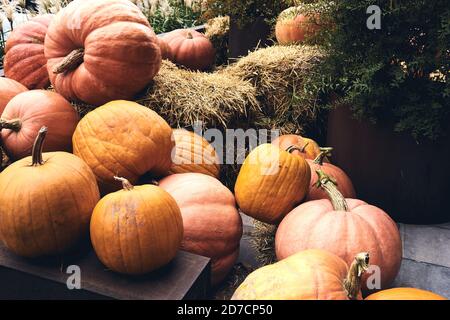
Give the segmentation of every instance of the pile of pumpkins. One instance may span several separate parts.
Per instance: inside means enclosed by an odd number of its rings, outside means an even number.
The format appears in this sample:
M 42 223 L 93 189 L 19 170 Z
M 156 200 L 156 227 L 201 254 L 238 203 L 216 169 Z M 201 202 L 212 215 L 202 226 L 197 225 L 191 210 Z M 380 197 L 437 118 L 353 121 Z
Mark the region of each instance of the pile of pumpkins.
M 112 271 L 133 275 L 148 273 L 169 263 L 180 249 L 212 258 L 212 285 L 222 282 L 237 260 L 242 232 L 242 221 L 238 209 L 257 220 L 279 225 L 276 237 L 276 254 L 280 261 L 253 272 L 236 291 L 234 299 L 359 299 L 366 283 L 364 273 L 371 263 L 380 267 L 383 288 L 389 285 L 398 272 L 401 258 L 401 241 L 396 225 L 383 210 L 354 199 L 355 193 L 350 180 L 343 171 L 329 162 L 330 148 L 321 149 L 314 141 L 293 135 L 283 136 L 269 144 L 263 144 L 249 154 L 238 175 L 234 194 L 219 181 L 220 162 L 214 148 L 202 137 L 182 129 L 173 129 L 155 112 L 128 99 L 145 87 L 158 72 L 162 55 L 193 68 L 204 69 L 210 57 L 199 52 L 195 62 L 185 54 L 194 51 L 190 45 L 208 46 L 203 37 L 189 31 L 169 34 L 165 42 L 157 39 L 143 14 L 129 0 L 75 0 L 55 16 L 40 16 L 16 29 L 8 40 L 5 61 L 5 72 L 13 77 L 0 79 L 1 144 L 13 163 L 0 173 L 0 238 L 8 250 L 27 258 L 64 254 L 85 237 L 90 236 L 93 248 L 101 262 Z M 376 298 L 438 298 L 432 294 L 412 289 L 378 292 Z M 69 101 L 82 101 L 98 107 L 80 119 Z M 44 90 L 50 81 L 55 91 Z

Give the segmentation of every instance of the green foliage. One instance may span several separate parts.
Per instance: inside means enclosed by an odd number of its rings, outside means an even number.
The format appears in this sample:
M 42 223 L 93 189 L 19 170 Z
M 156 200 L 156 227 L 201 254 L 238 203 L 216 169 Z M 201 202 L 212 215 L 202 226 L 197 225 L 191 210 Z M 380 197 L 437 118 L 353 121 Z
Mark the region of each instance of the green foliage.
M 409 132 L 417 139 L 423 138 L 436 139 L 447 134 L 450 121 L 450 88 L 448 82 L 450 66 L 450 7 L 447 0 L 339 0 L 324 18 L 334 22 L 324 36 L 328 57 L 320 67 L 319 76 L 311 81 L 311 86 L 324 93 L 336 93 L 340 98 L 340 102 L 347 103 L 353 108 L 356 116 L 372 120 L 392 124 L 396 131 Z M 365 24 L 369 16 L 366 12 L 367 6 L 377 4 L 382 10 L 381 30 L 369 30 Z

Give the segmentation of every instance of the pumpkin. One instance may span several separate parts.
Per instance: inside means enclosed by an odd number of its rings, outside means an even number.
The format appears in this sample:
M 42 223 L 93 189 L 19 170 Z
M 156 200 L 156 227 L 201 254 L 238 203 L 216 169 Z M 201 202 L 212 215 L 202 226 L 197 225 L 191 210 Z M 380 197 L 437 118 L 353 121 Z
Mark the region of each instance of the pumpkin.
M 108 103 L 88 113 L 79 123 L 75 130 L 72 141 L 74 153 L 86 162 L 92 169 L 98 181 L 103 193 L 116 191 L 120 188 L 114 180 L 112 175 L 119 175 L 127 179 L 134 184 L 138 178 L 148 172 L 155 177 L 166 176 L 172 164 L 171 155 L 174 144 L 172 140 L 172 129 L 158 114 L 151 110 L 134 102 L 118 100 Z
M 114 177 L 124 185 L 122 190 L 109 194 L 100 200 L 94 209 L 91 220 L 90 229 L 91 240 L 95 251 L 101 262 L 110 269 L 118 273 L 131 274 L 144 274 L 160 268 L 170 262 L 176 255 L 183 237 L 183 223 L 180 210 L 172 196 L 161 188 L 153 185 L 132 186 L 127 179 L 119 177 Z
M 212 264 L 212 284 L 217 285 L 223 280 L 232 268 L 239 255 L 239 246 L 242 235 L 242 220 L 237 210 L 233 194 L 218 180 L 210 176 L 198 173 L 174 174 L 160 181 L 159 186 L 172 195 L 180 208 L 183 219 L 184 236 L 182 244 L 182 249 L 189 252 L 211 258 Z
M 301 157 L 295 156 L 271 144 L 262 144 L 253 150 L 245 160 L 239 172 L 235 186 L 235 193 L 237 202 L 241 210 L 246 214 L 265 223 L 276 224 L 280 222 L 284 216 L 303 200 L 308 192 L 311 172 L 308 163 Z
M 316 187 L 318 180 L 318 175 L 314 173 L 319 169 L 328 175 L 334 178 L 337 187 L 340 193 L 346 198 L 355 198 L 356 194 L 352 183 L 350 179 L 344 171 L 338 167 L 332 164 L 323 162 L 326 157 L 331 157 L 331 152 L 334 148 L 321 148 L 321 153 L 317 156 L 315 160 L 307 160 L 310 166 L 311 170 L 311 177 L 310 188 L 307 196 L 305 201 L 309 201 L 323 199 L 329 199 L 327 194 L 321 187 Z
M 215 59 L 215 50 L 210 40 L 204 35 L 194 30 L 184 29 L 178 29 L 164 35 L 162 39 L 167 42 L 172 53 L 172 57 L 171 61 L 177 64 L 193 70 L 205 70 L 209 69 L 213 66 Z
M 50 83 L 47 68 L 47 61 L 44 54 L 44 40 L 49 25 L 54 15 L 48 14 L 37 16 L 22 24 L 13 30 L 9 36 L 5 47 L 4 68 L 5 76 L 19 82 L 29 89 L 43 89 L 48 87 Z
M 439 295 L 432 292 L 415 288 L 393 288 L 391 289 L 383 290 L 372 294 L 365 298 L 365 300 L 447 300 L 447 299 Z
M 276 39 L 280 45 L 288 45 L 303 42 L 304 40 L 313 36 L 319 31 L 321 27 L 318 23 L 319 18 L 319 14 L 302 14 L 300 8 L 296 7 L 292 7 L 283 11 L 278 17 L 275 30 Z
M 364 252 L 357 254 L 351 263 L 350 269 L 344 260 L 329 252 L 322 250 L 305 250 L 271 265 L 265 266 L 251 273 L 237 289 L 231 300 L 352 300 L 361 299 L 360 287 L 362 274 L 367 270 L 369 262 L 369 254 Z
M 75 0 L 60 11 L 49 26 L 45 40 L 45 56 L 48 60 L 47 65 L 51 83 L 58 92 L 68 99 L 80 101 L 97 106 L 113 100 L 122 99 L 129 99 L 146 87 L 159 70 L 161 62 L 161 53 L 157 39 L 146 18 L 135 4 L 127 0 L 95 0 L 89 1 Z
M 77 241 L 88 233 L 90 218 L 93 210 L 100 197 L 98 187 L 94 176 L 90 168 L 79 158 L 69 153 L 61 152 L 42 153 L 44 141 L 48 129 L 44 126 L 39 132 L 34 144 L 32 156 L 13 163 L 0 174 L 0 234 L 6 247 L 18 255 L 26 257 L 36 257 L 63 253 L 72 247 Z
M 19 94 L 10 100 L 2 114 L 0 121 L 1 136 L 4 148 L 9 157 L 17 160 L 30 155 L 32 150 L 34 135 L 41 127 L 48 124 L 49 135 L 44 146 L 44 151 L 63 151 L 72 152 L 72 135 L 79 120 L 79 116 L 70 103 L 57 93 L 44 90 L 31 90 Z
M 218 178 L 220 174 L 220 161 L 214 147 L 204 138 L 192 132 L 182 129 L 175 129 L 173 132 L 175 143 L 175 154 L 173 158 L 173 164 L 170 170 L 171 174 L 194 172 L 206 174 Z
M 15 80 L 2 77 L 0 77 L 0 117 L 3 112 L 4 109 L 9 101 L 18 94 L 22 92 L 24 92 L 28 90 L 27 88 Z
M 297 135 L 291 134 L 289 135 L 283 135 L 272 141 L 272 145 L 273 144 L 284 150 L 286 150 L 293 146 L 297 147 L 291 153 L 294 155 L 298 155 L 304 157 L 302 158 L 314 160 L 320 153 L 320 148 L 318 144 L 314 140 Z M 323 160 L 327 161 L 326 159 Z
M 173 60 L 173 56 L 171 50 L 171 49 L 168 44 L 167 41 L 160 37 L 156 38 L 158 39 L 159 47 L 160 45 L 161 55 L 162 59 Z
M 380 268 L 381 284 L 383 289 L 393 281 L 399 270 L 402 257 L 402 247 L 400 235 L 396 224 L 385 212 L 360 200 L 352 199 L 345 199 L 336 187 L 334 180 L 322 171 L 318 170 L 319 178 L 318 183 L 329 196 L 330 200 L 326 199 L 307 202 L 297 207 L 284 218 L 277 230 L 275 240 L 276 257 L 280 260 L 284 259 L 298 252 L 308 249 L 320 249 L 327 250 L 337 255 L 349 264 L 352 260 L 354 252 L 365 250 L 370 252 L 372 263 Z M 366 289 L 366 279 L 364 279 L 364 289 Z

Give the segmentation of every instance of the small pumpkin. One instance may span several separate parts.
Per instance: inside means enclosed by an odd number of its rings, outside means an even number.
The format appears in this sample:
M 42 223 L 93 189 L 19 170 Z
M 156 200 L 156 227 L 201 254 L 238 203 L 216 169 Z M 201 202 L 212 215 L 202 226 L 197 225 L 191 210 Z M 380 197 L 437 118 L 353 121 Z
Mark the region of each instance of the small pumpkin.
M 92 169 L 97 178 L 103 193 L 117 191 L 119 187 L 112 177 L 118 175 L 127 179 L 134 184 L 140 176 L 149 173 L 156 177 L 167 175 L 172 164 L 171 155 L 174 144 L 172 140 L 172 129 L 159 115 L 150 109 L 130 101 L 112 101 L 88 113 L 79 123 L 73 135 L 73 147 L 74 153 L 86 162 Z
M 169 45 L 172 56 L 172 62 L 193 70 L 205 70 L 209 69 L 213 66 L 215 59 L 215 50 L 210 40 L 203 34 L 194 30 L 186 29 L 179 29 L 168 33 L 161 38 Z
M 160 47 L 162 59 L 173 60 L 173 56 L 170 48 L 166 40 L 161 37 L 157 37 L 158 41 Z
M 43 89 L 48 87 L 50 83 L 47 68 L 47 61 L 44 54 L 44 40 L 49 25 L 53 18 L 53 14 L 47 14 L 43 15 L 39 15 L 20 25 L 11 32 L 6 43 L 5 49 L 4 66 L 4 70 L 6 77 L 15 80 L 19 82 L 29 89 Z
M 319 177 L 318 183 L 328 195 L 330 200 L 326 199 L 307 202 L 294 209 L 283 219 L 276 232 L 275 242 L 276 256 L 280 261 L 298 252 L 308 249 L 321 249 L 329 251 L 337 255 L 349 264 L 352 260 L 354 252 L 365 250 L 370 252 L 372 263 L 380 268 L 381 284 L 382 288 L 388 286 L 395 278 L 399 270 L 402 257 L 402 245 L 400 236 L 396 223 L 382 210 L 357 199 L 345 199 L 336 187 L 334 180 L 322 171 L 318 170 Z M 367 288 L 365 278 L 363 289 Z
M 30 155 L 32 150 L 34 135 L 42 126 L 48 124 L 49 135 L 46 141 L 44 148 L 44 152 L 55 151 L 72 151 L 72 135 L 79 120 L 78 114 L 69 102 L 56 92 L 41 90 L 30 90 L 19 94 L 12 98 L 3 111 L 0 121 L 1 136 L 3 145 L 8 156 L 14 159 L 20 159 Z
M 126 274 L 144 274 L 157 269 L 167 264 L 176 256 L 183 237 L 183 223 L 179 207 L 171 195 L 159 187 L 152 185 L 132 186 L 128 180 L 116 176 L 115 179 L 122 182 L 123 186 L 122 190 L 109 194 L 100 200 L 93 212 L 90 227 L 91 240 L 95 251 L 101 262 L 110 269 L 116 272 Z
M 318 182 L 318 176 L 319 175 L 315 174 L 316 170 L 321 170 L 325 173 L 330 176 L 335 180 L 337 188 L 342 195 L 346 198 L 356 198 L 356 194 L 351 180 L 343 170 L 336 166 L 330 163 L 324 163 L 324 159 L 327 157 L 331 157 L 331 153 L 334 148 L 321 148 L 321 153 L 313 160 L 307 160 L 310 166 L 311 170 L 311 177 L 310 188 L 307 196 L 305 201 L 309 201 L 323 199 L 329 199 L 327 194 L 321 187 L 316 187 Z
M 284 216 L 303 200 L 308 192 L 311 172 L 308 164 L 302 157 L 296 156 L 271 144 L 262 144 L 253 150 L 245 160 L 240 170 L 235 186 L 235 193 L 237 202 L 241 210 L 246 214 L 256 219 L 266 223 L 275 224 L 280 222 Z
M 80 101 L 97 106 L 113 100 L 122 99 L 129 99 L 146 87 L 159 70 L 161 62 L 161 53 L 156 35 L 151 28 L 147 19 L 135 4 L 127 0 L 75 0 L 70 3 L 57 14 L 48 29 L 45 41 L 45 56 L 48 60 L 47 65 L 51 82 L 56 91 L 68 99 Z
M 94 176 L 90 168 L 79 158 L 69 153 L 61 152 L 42 153 L 44 141 L 47 133 L 47 127 L 42 127 L 39 132 L 34 144 L 32 156 L 13 163 L 0 174 L 0 235 L 6 247 L 16 254 L 26 257 L 36 257 L 56 254 L 60 254 L 71 248 L 82 237 L 87 235 L 91 214 L 100 197 L 98 187 Z
M 391 289 L 383 290 L 372 294 L 365 298 L 365 300 L 448 300 L 441 296 L 430 291 L 423 290 L 415 288 L 393 288 Z
M 239 247 L 242 234 L 242 220 L 237 210 L 234 195 L 220 181 L 210 176 L 198 173 L 174 174 L 160 181 L 159 186 L 173 196 L 180 208 L 183 219 L 184 235 L 182 246 L 182 250 L 212 258 L 212 284 L 217 285 L 225 278 L 235 263 L 239 255 Z
M 9 101 L 18 94 L 22 92 L 24 92 L 28 90 L 27 88 L 15 80 L 2 77 L 0 77 L 0 117 L 3 112 L 4 109 Z
M 349 268 L 346 262 L 337 256 L 327 251 L 314 249 L 300 252 L 271 265 L 265 266 L 251 273 L 237 289 L 231 300 L 361 300 L 361 276 L 367 269 L 369 265 L 369 254 L 364 252 L 356 255 Z
M 207 140 L 193 132 L 182 129 L 174 129 L 173 134 L 176 148 L 175 149 L 175 154 L 173 158 L 173 164 L 170 170 L 170 174 L 194 172 L 206 174 L 218 178 L 220 174 L 220 161 L 214 148 Z
M 276 39 L 280 45 L 287 45 L 304 42 L 304 40 L 313 36 L 322 28 L 318 22 L 319 18 L 319 14 L 303 14 L 299 7 L 292 7 L 283 11 L 278 17 L 275 30 Z
M 282 135 L 276 139 L 272 141 L 272 145 L 273 144 L 284 150 L 287 150 L 292 147 L 296 147 L 291 153 L 294 155 L 298 155 L 304 157 L 302 158 L 314 160 L 320 153 L 320 148 L 318 144 L 312 139 L 307 138 L 299 135 L 290 134 L 288 135 Z M 326 157 L 324 160 L 327 161 Z

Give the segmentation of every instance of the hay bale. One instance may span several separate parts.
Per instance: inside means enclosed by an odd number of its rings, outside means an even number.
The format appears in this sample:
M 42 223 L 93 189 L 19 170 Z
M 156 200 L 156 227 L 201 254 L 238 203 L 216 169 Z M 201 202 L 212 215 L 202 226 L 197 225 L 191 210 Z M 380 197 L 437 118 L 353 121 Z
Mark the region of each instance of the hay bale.
M 257 253 L 256 258 L 262 267 L 263 266 L 271 264 L 277 262 L 275 251 L 275 236 L 278 226 L 264 223 L 257 220 L 253 220 L 253 224 L 254 228 L 251 233 L 251 246 L 255 249 Z
M 205 36 L 209 38 L 213 45 L 216 50 L 216 66 L 224 65 L 228 63 L 228 52 L 229 54 L 228 45 L 230 25 L 230 18 L 227 16 L 223 17 L 218 17 L 208 20 L 205 26 Z
M 231 75 L 250 82 L 255 86 L 261 106 L 261 112 L 256 115 L 255 124 L 259 127 L 270 129 L 281 129 L 285 132 L 296 133 L 302 133 L 305 126 L 317 117 L 318 109 L 318 97 L 316 93 L 305 89 L 305 85 L 314 71 L 314 67 L 323 59 L 323 54 L 318 47 L 303 45 L 293 45 L 291 46 L 274 46 L 257 50 L 242 58 L 237 62 L 220 71 L 223 75 Z

